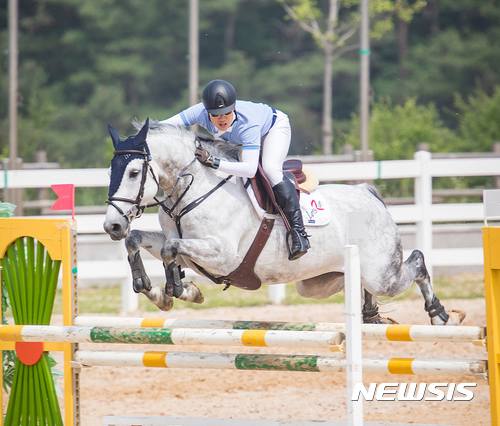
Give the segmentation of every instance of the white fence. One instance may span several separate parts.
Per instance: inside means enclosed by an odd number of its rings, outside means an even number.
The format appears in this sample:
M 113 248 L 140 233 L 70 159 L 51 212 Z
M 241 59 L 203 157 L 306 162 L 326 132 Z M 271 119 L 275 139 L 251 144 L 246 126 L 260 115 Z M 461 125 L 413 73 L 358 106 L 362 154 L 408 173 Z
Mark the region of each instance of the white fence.
M 432 275 L 433 266 L 475 266 L 483 264 L 482 247 L 433 249 L 433 222 L 447 223 L 480 222 L 484 221 L 484 208 L 482 203 L 432 204 L 432 179 L 436 177 L 493 176 L 500 176 L 500 158 L 482 158 L 432 159 L 430 152 L 418 151 L 413 160 L 378 161 L 345 163 L 306 163 L 306 167 L 314 172 L 321 182 L 408 178 L 415 179 L 415 204 L 391 206 L 387 207 L 397 224 L 417 224 L 417 239 L 415 248 L 419 248 L 425 253 L 427 266 Z M 49 188 L 54 184 L 73 184 L 77 187 L 108 187 L 109 179 L 107 169 L 56 169 L 54 170 L 11 170 L 0 173 L 0 188 Z M 93 276 L 103 278 L 111 273 L 114 277 L 126 279 L 125 274 L 129 275 L 126 258 L 112 263 L 103 261 L 79 262 L 79 274 L 82 278 Z M 103 234 L 103 215 L 77 215 L 78 234 Z M 145 214 L 136 225 L 145 230 L 158 230 L 156 214 Z M 145 265 L 152 277 L 164 275 L 160 262 L 146 261 Z M 406 256 L 414 247 L 407 247 Z

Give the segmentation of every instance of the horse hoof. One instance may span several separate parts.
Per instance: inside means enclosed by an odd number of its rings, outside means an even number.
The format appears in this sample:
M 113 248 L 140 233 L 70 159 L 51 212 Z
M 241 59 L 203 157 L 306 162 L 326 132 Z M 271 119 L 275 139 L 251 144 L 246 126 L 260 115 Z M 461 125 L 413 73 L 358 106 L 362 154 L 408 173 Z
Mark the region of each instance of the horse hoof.
M 449 318 L 445 325 L 448 326 L 457 326 L 461 324 L 464 319 L 465 319 L 466 315 L 467 314 L 462 311 L 456 310 L 451 310 L 449 313 Z
M 171 310 L 173 306 L 173 300 L 171 297 L 170 299 L 161 304 L 159 303 L 155 305 L 161 310 L 166 312 Z
M 187 282 L 183 284 L 184 289 L 182 293 L 178 298 L 183 301 L 201 304 L 204 302 L 204 297 L 201 291 L 193 282 Z
M 390 318 L 381 317 L 380 320 L 380 324 L 399 324 L 398 322 Z
M 147 292 L 143 292 L 150 301 L 152 303 L 157 306 L 160 310 L 164 311 L 168 311 L 172 309 L 173 305 L 173 300 L 171 297 L 167 296 L 163 288 L 159 286 L 154 286 L 151 291 Z

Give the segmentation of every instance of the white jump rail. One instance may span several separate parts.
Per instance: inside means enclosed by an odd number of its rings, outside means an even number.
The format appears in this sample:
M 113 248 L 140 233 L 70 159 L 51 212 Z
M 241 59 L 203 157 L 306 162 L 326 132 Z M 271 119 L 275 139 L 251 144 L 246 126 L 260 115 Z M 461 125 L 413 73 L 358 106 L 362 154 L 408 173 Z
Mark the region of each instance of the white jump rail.
M 177 352 L 143 351 L 81 350 L 75 352 L 74 361 L 84 367 L 139 367 L 181 369 L 209 369 L 263 371 L 285 371 L 331 373 L 346 373 L 346 358 L 317 355 L 248 354 L 201 352 Z M 486 374 L 486 360 L 466 359 L 395 358 L 362 358 L 363 371 L 367 373 L 441 376 L 446 375 L 482 377 Z
M 74 320 L 75 326 L 84 327 L 132 327 L 181 328 L 246 330 L 250 329 L 269 330 L 284 330 L 346 332 L 346 325 L 342 323 L 314 323 L 284 322 L 225 320 L 184 319 L 168 318 L 149 318 L 105 316 L 91 316 L 79 315 Z M 379 341 L 435 342 L 470 343 L 483 347 L 486 335 L 486 327 L 476 326 L 461 326 L 455 327 L 427 325 L 417 325 L 361 324 L 362 338 L 366 340 Z

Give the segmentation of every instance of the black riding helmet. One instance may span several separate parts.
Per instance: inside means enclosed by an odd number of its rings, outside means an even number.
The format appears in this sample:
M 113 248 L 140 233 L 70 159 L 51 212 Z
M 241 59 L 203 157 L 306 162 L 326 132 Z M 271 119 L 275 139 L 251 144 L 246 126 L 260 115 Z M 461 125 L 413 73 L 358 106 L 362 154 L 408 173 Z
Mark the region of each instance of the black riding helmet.
M 219 115 L 226 114 L 234 109 L 236 100 L 236 92 L 233 86 L 225 80 L 213 80 L 207 84 L 203 90 L 202 95 L 203 103 L 209 114 Z

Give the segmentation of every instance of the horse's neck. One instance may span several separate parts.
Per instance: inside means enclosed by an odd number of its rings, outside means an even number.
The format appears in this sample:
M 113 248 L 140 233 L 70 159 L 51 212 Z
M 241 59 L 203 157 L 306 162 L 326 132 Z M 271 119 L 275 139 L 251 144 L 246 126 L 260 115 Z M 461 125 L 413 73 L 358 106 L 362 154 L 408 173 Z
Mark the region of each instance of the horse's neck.
M 172 194 L 172 198 L 175 202 L 185 191 L 182 202 L 183 205 L 203 195 L 217 185 L 223 178 L 216 176 L 213 170 L 201 165 L 195 158 L 194 153 L 194 140 L 178 140 L 174 138 L 167 140 L 160 138 L 153 138 L 148 142 L 153 159 L 157 166 L 158 179 L 160 186 L 167 196 Z M 192 145 L 192 151 L 185 145 L 187 144 Z

